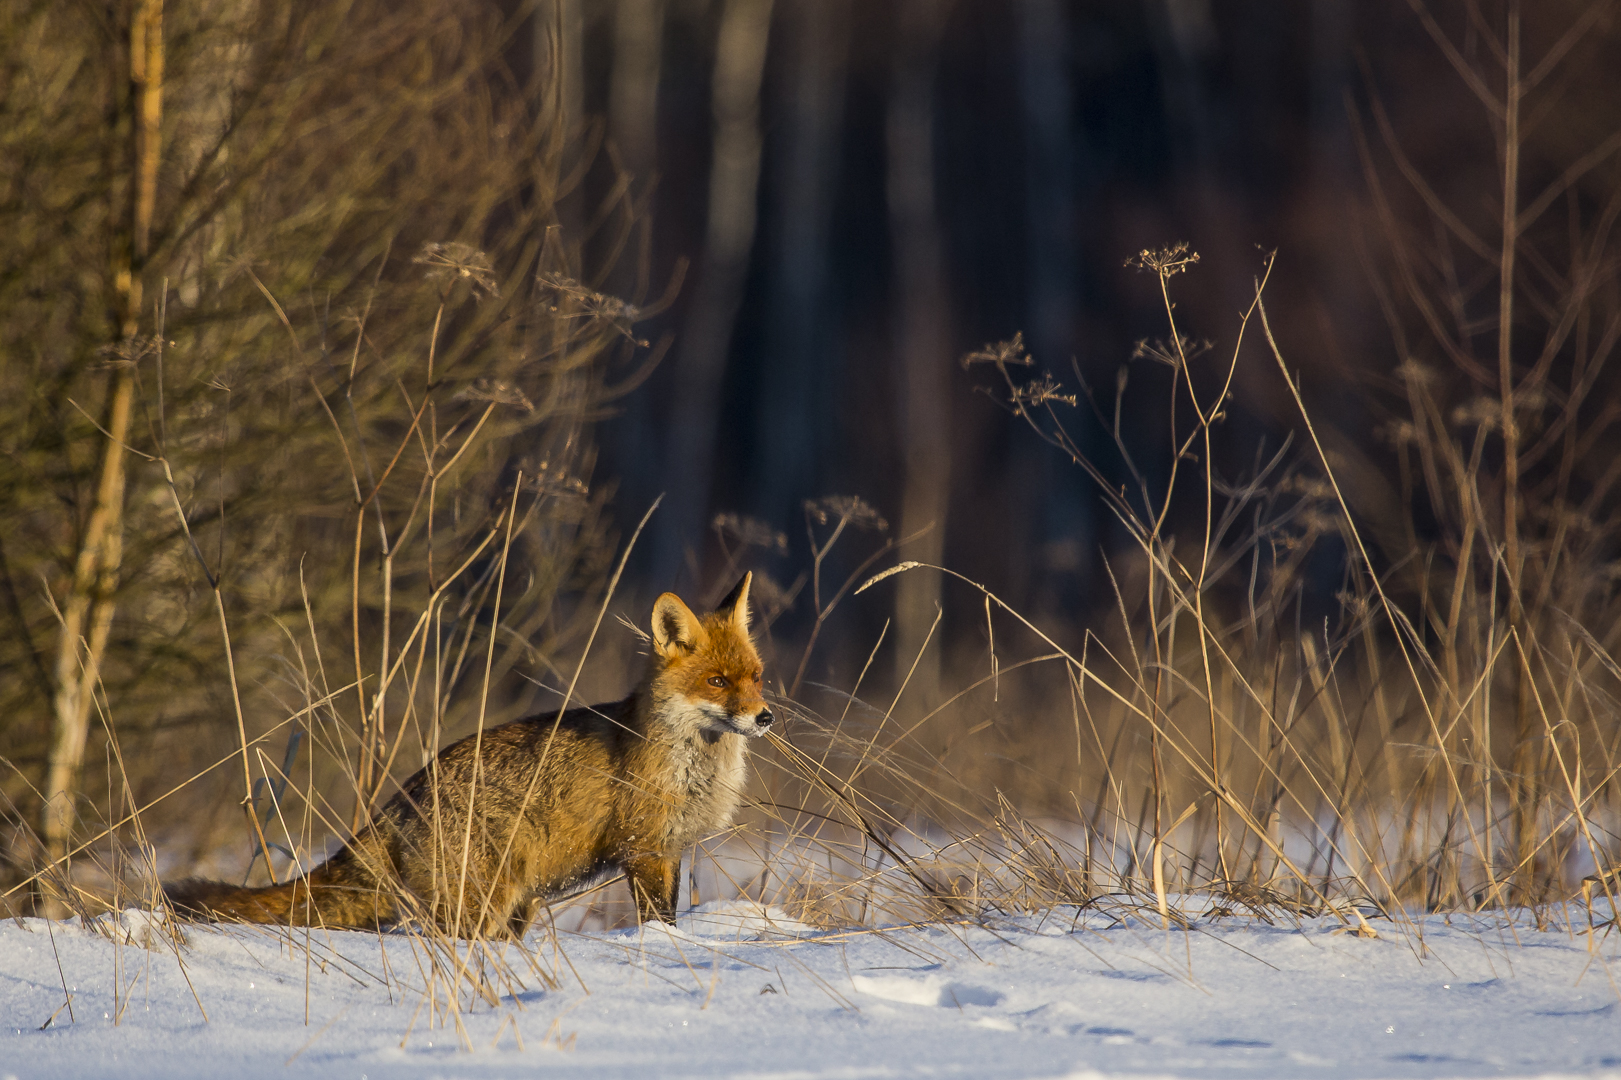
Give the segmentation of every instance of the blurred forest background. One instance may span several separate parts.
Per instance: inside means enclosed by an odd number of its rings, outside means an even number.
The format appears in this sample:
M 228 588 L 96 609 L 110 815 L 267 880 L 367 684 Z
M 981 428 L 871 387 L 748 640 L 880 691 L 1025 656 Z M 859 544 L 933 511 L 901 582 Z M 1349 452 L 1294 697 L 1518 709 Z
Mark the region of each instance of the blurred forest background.
M 1415 705 L 1381 700 L 1379 658 L 1406 644 L 1431 651 L 1457 711 L 1480 679 L 1510 704 L 1471 722 L 1530 738 L 1534 674 L 1494 673 L 1507 630 L 1572 616 L 1597 679 L 1621 621 L 1561 607 L 1613 608 L 1617 294 L 1613 228 L 1621 201 L 1621 17 L 1611 2 L 1489 0 L 532 0 L 194 4 L 168 0 L 63 5 L 23 0 L 0 15 L 0 418 L 0 708 L 12 877 L 70 851 L 92 806 L 110 822 L 239 746 L 238 761 L 194 786 L 211 800 L 267 807 L 289 726 L 310 725 L 358 797 L 318 812 L 314 833 L 344 831 L 441 737 L 557 702 L 625 542 L 658 496 L 610 606 L 636 623 L 661 590 L 708 602 L 753 568 L 780 690 L 854 683 L 880 641 L 861 695 L 889 700 L 907 679 L 916 716 L 1020 651 L 1175 638 L 1155 590 L 1177 539 L 1237 575 L 1179 602 L 1203 630 L 1244 623 L 1276 686 L 1316 686 L 1319 657 L 1355 637 L 1360 690 L 1310 738 L 1334 745 L 1339 799 L 1359 788 L 1333 725 L 1378 713 L 1368 756 Z M 1515 812 L 1506 877 L 1543 864 L 1531 834 L 1573 836 L 1570 818 L 1542 818 L 1557 740 L 1533 764 L 1509 741 L 1474 753 L 1485 823 Z M 959 735 L 998 720 L 989 773 L 1012 785 L 1070 724 L 1073 682 L 996 694 L 953 723 Z M 1050 637 L 994 628 L 984 595 L 933 572 L 907 572 L 827 612 L 834 593 L 899 559 L 942 565 L 986 587 Z M 1159 855 L 1165 721 L 1132 767 L 1153 798 L 1115 800 Z M 1299 406 L 1258 327 L 1239 328 L 1275 252 L 1265 294 L 1270 327 L 1326 457 L 1308 450 Z M 1614 717 L 1594 728 L 1589 798 L 1614 798 Z M 1188 806 L 1221 787 L 1216 707 L 1206 649 L 1207 759 Z M 1034 804 L 1066 803 L 1085 762 L 1027 779 Z M 1191 364 L 1208 363 L 1220 413 L 1194 422 L 1186 389 Z M 610 646 L 590 690 L 622 693 L 629 646 Z M 1126 264 L 1179 241 L 1200 255 L 1196 267 Z M 1368 629 L 1380 580 L 1408 613 Z M 1441 798 L 1450 726 L 1440 756 L 1412 766 Z M 1452 882 L 1497 874 L 1490 842 Z M 1284 798 L 1255 780 L 1258 832 Z M 212 833 L 176 826 L 198 859 L 212 852 Z M 1390 763 L 1368 798 L 1406 789 Z M 1211 534 L 1207 496 L 1236 507 Z M 1455 646 L 1478 604 L 1477 650 Z M 1219 807 L 1214 857 L 1231 879 Z M 1343 502 L 1324 488 L 1322 461 L 1333 462 Z
M 1026 613 L 1077 632 L 1116 604 L 1101 560 L 1135 546 L 1094 481 L 975 391 L 993 387 L 953 361 L 1019 331 L 1036 364 L 1076 392 L 1082 377 L 1107 415 L 1122 371 L 1132 379 L 1120 434 L 1150 488 L 1164 490 L 1172 464 L 1168 369 L 1132 358 L 1136 342 L 1165 335 L 1159 283 L 1122 265 L 1141 250 L 1186 241 L 1204 260 L 1176 289 L 1183 333 L 1230 347 L 1267 251 L 1280 260 L 1268 293 L 1274 328 L 1326 439 L 1343 458 L 1359 513 L 1389 542 L 1387 567 L 1411 549 L 1391 429 L 1408 411 L 1398 366 L 1418 357 L 1424 317 L 1404 298 L 1404 260 L 1460 285 L 1459 337 L 1485 330 L 1496 255 L 1484 263 L 1429 212 L 1444 204 L 1489 237 L 1500 214 L 1502 136 L 1431 30 L 1483 69 L 1497 63 L 1509 8 L 1473 2 L 1165 0 L 1105 4 L 1056 0 L 896 0 L 890 3 L 630 0 L 614 5 L 561 1 L 580 29 L 580 114 L 603 120 L 611 154 L 648 193 L 655 277 L 691 257 L 690 285 L 647 331 L 675 333 L 672 354 L 599 430 L 604 475 L 616 479 L 621 519 L 669 492 L 634 562 L 648 588 L 715 588 L 726 544 L 704 531 L 717 514 L 743 514 L 786 536 L 787 549 L 763 566 L 788 587 L 808 562 L 801 504 L 831 493 L 860 495 L 904 538 L 932 525 L 902 556 L 950 566 Z M 1599 214 L 1620 183 L 1621 78 L 1606 57 L 1618 29 L 1605 4 L 1537 3 L 1523 14 L 1526 55 L 1543 56 L 1576 24 L 1584 31 L 1542 87 L 1520 180 L 1527 203 L 1573 165 L 1581 174 L 1536 227 L 1570 234 L 1572 198 Z M 1217 473 L 1235 483 L 1298 429 L 1298 414 L 1258 339 L 1236 367 L 1236 394 L 1215 441 Z M 886 618 L 898 616 L 895 656 L 909 666 L 941 596 L 921 580 L 890 609 L 872 603 L 859 611 L 843 673 L 860 664 Z M 1081 448 L 1115 484 L 1133 482 L 1119 449 L 1083 403 L 1070 425 Z M 1312 555 L 1306 598 L 1319 622 L 1341 586 L 1344 550 L 1331 538 Z M 985 645 L 973 603 L 947 606 L 941 633 Z M 803 601 L 782 616 L 783 633 L 802 636 L 814 613 Z M 1444 392 L 1453 406 L 1492 388 L 1472 378 Z

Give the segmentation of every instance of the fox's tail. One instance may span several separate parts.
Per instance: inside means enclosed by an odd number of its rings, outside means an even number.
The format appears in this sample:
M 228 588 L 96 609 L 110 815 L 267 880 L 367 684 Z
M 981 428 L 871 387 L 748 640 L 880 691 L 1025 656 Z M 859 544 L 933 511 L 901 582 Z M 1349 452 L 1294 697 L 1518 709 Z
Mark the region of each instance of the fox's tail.
M 361 871 L 347 848 L 306 875 L 279 885 L 250 888 L 194 878 L 163 886 L 164 894 L 180 915 L 196 918 L 253 923 L 369 929 L 396 922 L 400 914 L 396 885 Z

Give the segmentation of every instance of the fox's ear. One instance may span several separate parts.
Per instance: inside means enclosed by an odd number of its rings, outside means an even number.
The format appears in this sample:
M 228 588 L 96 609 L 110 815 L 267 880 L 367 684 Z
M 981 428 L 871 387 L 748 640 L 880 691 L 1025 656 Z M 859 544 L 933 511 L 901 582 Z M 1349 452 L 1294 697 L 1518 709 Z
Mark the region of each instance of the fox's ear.
M 742 578 L 733 589 L 720 603 L 716 609 L 716 614 L 729 618 L 744 632 L 748 632 L 750 619 L 749 594 L 752 572 L 746 572 Z
M 700 626 L 698 619 L 682 600 L 674 594 L 666 592 L 655 601 L 652 618 L 653 643 L 659 655 L 667 655 L 673 650 L 678 648 L 689 651 L 695 647 Z

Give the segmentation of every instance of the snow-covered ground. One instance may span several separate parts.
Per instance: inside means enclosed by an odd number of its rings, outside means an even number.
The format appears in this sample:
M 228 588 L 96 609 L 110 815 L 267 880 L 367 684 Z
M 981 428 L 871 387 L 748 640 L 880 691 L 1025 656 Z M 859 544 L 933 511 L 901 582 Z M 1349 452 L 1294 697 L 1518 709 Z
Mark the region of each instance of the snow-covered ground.
M 722 903 L 683 917 L 680 925 L 583 936 L 534 934 L 526 942 L 539 969 L 560 972 L 556 988 L 546 989 L 529 961 L 508 945 L 507 964 L 519 974 L 493 1006 L 483 1001 L 446 1020 L 443 991 L 428 1004 L 425 947 L 406 934 L 314 933 L 306 951 L 303 933 L 190 927 L 183 951 L 123 944 L 75 924 L 5 923 L 0 933 L 0 1077 L 403 1077 L 822 1077 L 1323 1077 L 1621 1076 L 1621 940 L 1438 916 L 1412 926 L 1376 921 L 1377 939 L 1355 937 L 1328 920 L 1283 927 L 1239 919 L 1198 920 L 1187 933 L 1075 913 L 856 932 L 812 932 L 769 910 Z M 123 924 L 141 937 L 141 916 L 125 914 Z

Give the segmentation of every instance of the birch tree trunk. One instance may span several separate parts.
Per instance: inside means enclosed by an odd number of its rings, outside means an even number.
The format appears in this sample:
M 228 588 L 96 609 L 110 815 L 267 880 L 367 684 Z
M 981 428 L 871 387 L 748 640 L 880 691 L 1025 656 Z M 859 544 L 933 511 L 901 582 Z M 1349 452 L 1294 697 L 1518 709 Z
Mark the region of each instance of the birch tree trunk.
M 1073 51 L 1071 18 L 1062 0 L 1018 0 L 1018 83 L 1023 123 L 1026 263 L 1028 276 L 1025 322 L 1027 342 L 1037 362 L 1059 368 L 1075 349 L 1079 283 L 1075 253 L 1079 247 L 1075 193 L 1077 189 L 1070 57 Z M 1020 439 L 1014 444 L 1009 474 L 1020 478 L 1009 493 L 1012 512 L 1006 533 L 1010 550 L 1039 553 L 1039 557 L 1011 560 L 1009 582 L 1013 595 L 1047 615 L 1071 610 L 1081 602 L 1080 579 L 1084 553 L 1093 549 L 1092 524 L 1084 508 L 1089 502 L 1075 490 L 1079 475 L 1036 440 Z
M 887 152 L 886 196 L 889 210 L 897 308 L 895 331 L 901 381 L 898 397 L 903 480 L 900 537 L 925 534 L 907 547 L 906 557 L 934 564 L 941 563 L 948 512 L 951 457 L 949 387 L 952 370 L 943 241 L 936 217 L 933 144 L 934 132 L 933 87 L 948 0 L 902 0 L 886 122 Z M 940 609 L 940 576 L 934 572 L 917 572 L 899 576 L 895 622 L 897 632 L 896 685 L 909 678 L 908 694 L 931 699 L 938 688 L 940 669 L 938 642 L 923 648 Z
M 801 500 L 819 495 L 817 467 L 823 461 L 822 440 L 832 423 L 837 337 L 828 329 L 835 321 L 828 309 L 828 259 L 834 195 L 839 168 L 849 30 L 849 0 L 789 0 L 781 16 L 785 47 L 784 149 L 777 159 L 777 244 L 773 259 L 778 284 L 771 301 L 769 354 L 761 372 L 762 389 L 756 414 L 756 446 L 759 457 L 752 503 L 772 526 L 789 528 L 798 518 Z
M 111 271 L 120 340 L 101 425 L 107 434 L 92 509 L 78 549 L 70 592 L 61 606 L 62 623 L 56 656 L 52 727 L 41 829 L 50 861 L 66 860 L 76 818 L 76 800 L 94 696 L 114 614 L 121 566 L 126 448 L 135 387 L 134 370 L 142 354 L 137 342 L 142 305 L 142 275 L 148 257 L 160 153 L 164 56 L 162 0 L 137 0 L 130 20 L 127 65 L 133 114 L 128 207 L 111 219 L 123 219 L 127 233 L 114 239 Z M 48 918 L 60 918 L 69 913 L 63 898 L 43 886 L 38 910 Z M 41 880 L 66 880 L 66 864 L 62 873 Z
M 646 183 L 656 165 L 658 100 L 665 7 L 665 0 L 618 0 L 614 15 L 614 44 L 609 95 L 609 134 L 620 156 L 622 167 L 640 183 Z
M 727 0 L 722 13 L 712 85 L 713 146 L 703 258 L 676 368 L 676 383 L 664 469 L 671 498 L 655 569 L 661 582 L 671 581 L 680 567 L 685 546 L 698 542 L 705 525 L 721 409 L 721 386 L 738 308 L 741 302 L 756 225 L 756 198 L 761 158 L 760 93 L 773 7 L 773 0 Z

